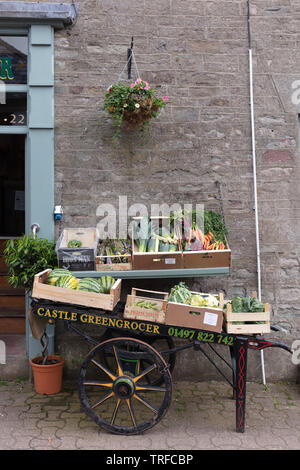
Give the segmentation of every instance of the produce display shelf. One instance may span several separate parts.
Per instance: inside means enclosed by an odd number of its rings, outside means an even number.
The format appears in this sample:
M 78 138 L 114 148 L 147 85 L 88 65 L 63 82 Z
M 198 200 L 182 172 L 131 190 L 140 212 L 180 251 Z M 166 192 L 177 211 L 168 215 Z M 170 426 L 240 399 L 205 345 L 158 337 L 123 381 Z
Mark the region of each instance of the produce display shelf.
M 185 269 L 172 269 L 150 270 L 139 270 L 117 271 L 74 271 L 74 275 L 79 278 L 82 277 L 95 277 L 97 278 L 102 276 L 107 275 L 117 278 L 126 279 L 132 279 L 171 278 L 194 277 L 219 276 L 225 276 L 229 275 L 230 267 L 215 267 L 213 268 L 207 268 Z

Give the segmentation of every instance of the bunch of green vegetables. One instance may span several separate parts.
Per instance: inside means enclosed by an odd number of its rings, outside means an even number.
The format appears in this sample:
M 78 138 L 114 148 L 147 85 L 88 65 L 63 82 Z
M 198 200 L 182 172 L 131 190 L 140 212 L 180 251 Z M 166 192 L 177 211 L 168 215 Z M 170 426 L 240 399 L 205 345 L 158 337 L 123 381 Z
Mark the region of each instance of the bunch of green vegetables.
M 158 219 L 146 217 L 142 217 L 139 221 L 135 221 L 133 229 L 133 236 L 138 252 L 166 252 L 191 250 L 195 251 L 211 249 L 226 249 L 227 245 L 226 237 L 228 233 L 221 214 L 215 212 L 211 210 L 198 211 L 196 210 L 181 210 L 171 212 L 170 217 Z
M 204 233 L 205 235 L 209 234 L 209 231 L 213 233 L 216 240 L 219 240 L 226 244 L 226 238 L 228 234 L 228 232 L 223 220 L 222 215 L 211 210 L 205 210 L 204 213 Z
M 206 237 L 212 233 L 214 241 L 222 242 L 226 247 L 227 243 L 226 239 L 228 232 L 222 217 L 222 215 L 214 211 L 210 210 L 196 211 L 198 210 L 182 210 L 171 213 L 171 223 L 174 223 L 181 234 L 184 240 L 184 226 L 190 226 L 190 229 L 194 232 L 201 229 Z M 182 227 L 179 225 L 182 224 Z
M 107 239 L 99 241 L 98 249 L 98 253 L 100 257 L 100 262 L 104 264 L 124 263 L 128 262 L 128 255 L 130 255 L 131 249 L 131 241 L 128 239 Z
M 159 311 L 160 309 L 157 303 L 158 302 L 153 302 L 144 300 L 140 300 L 136 302 L 132 305 L 139 307 L 147 309 L 156 310 L 154 311 Z
M 191 292 L 184 282 L 180 282 L 180 283 L 174 286 L 171 290 L 168 300 L 170 302 L 180 303 L 193 306 L 202 307 L 219 308 L 219 300 L 218 296 L 210 294 L 199 294 Z
M 178 240 L 171 225 L 170 226 L 169 221 L 167 218 L 168 224 L 161 224 L 160 219 L 151 219 L 148 217 L 144 217 L 139 221 L 135 221 L 133 228 L 133 237 L 136 245 L 139 252 L 171 252 L 178 251 Z
M 237 313 L 242 312 L 246 313 L 253 312 L 264 312 L 265 308 L 264 304 L 259 301 L 256 297 L 247 296 L 243 297 L 237 296 L 230 301 L 232 302 L 228 302 L 224 305 L 224 309 L 226 312 L 227 308 L 227 303 L 231 304 L 232 310 L 232 312 Z M 235 324 L 244 324 L 249 323 L 249 322 L 232 322 Z M 264 323 L 264 322 L 257 321 L 253 323 L 259 324 Z

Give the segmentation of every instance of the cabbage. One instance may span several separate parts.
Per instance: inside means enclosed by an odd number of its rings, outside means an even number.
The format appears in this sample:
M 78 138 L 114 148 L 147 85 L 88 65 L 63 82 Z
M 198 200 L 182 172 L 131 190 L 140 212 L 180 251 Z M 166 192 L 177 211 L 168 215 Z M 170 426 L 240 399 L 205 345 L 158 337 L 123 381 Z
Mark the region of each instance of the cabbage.
M 232 312 L 263 312 L 264 310 L 264 304 L 260 303 L 258 299 L 253 297 L 248 296 L 244 297 L 238 297 L 238 296 L 233 298 L 231 302 L 232 308 Z

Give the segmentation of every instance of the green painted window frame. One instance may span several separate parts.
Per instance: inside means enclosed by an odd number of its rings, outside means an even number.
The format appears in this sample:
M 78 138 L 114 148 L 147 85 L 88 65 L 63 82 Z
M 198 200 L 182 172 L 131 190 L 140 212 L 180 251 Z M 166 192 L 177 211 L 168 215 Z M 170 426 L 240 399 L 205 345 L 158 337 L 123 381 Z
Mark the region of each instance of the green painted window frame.
M 25 28 L 0 28 L 0 36 L 28 36 L 28 76 L 27 85 L 19 85 L 7 84 L 6 92 L 27 92 L 27 126 L 0 126 L 0 134 L 26 134 L 25 161 L 25 233 L 30 234 L 32 224 L 37 222 L 40 226 L 39 236 L 54 240 L 54 220 L 53 216 L 54 202 L 54 49 L 54 30 L 50 24 L 34 24 Z

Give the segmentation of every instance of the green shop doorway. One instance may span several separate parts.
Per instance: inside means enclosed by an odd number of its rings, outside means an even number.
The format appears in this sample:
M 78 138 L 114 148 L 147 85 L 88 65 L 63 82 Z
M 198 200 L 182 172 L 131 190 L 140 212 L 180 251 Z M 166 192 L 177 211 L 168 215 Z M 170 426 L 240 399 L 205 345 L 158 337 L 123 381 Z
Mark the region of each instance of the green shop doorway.
M 18 135 L 9 134 L 7 135 L 0 135 L 0 332 L 6 334 L 24 334 L 26 329 L 25 324 L 25 293 L 24 289 L 16 289 L 10 286 L 7 279 L 8 269 L 4 261 L 3 253 L 7 240 L 17 238 L 25 233 L 25 135 Z M 13 113 L 0 113 L 0 120 L 9 119 L 14 119 Z

